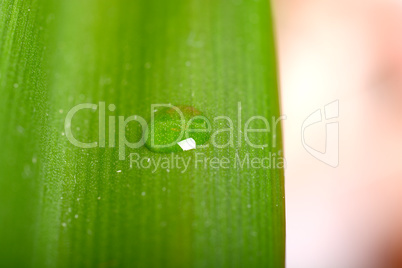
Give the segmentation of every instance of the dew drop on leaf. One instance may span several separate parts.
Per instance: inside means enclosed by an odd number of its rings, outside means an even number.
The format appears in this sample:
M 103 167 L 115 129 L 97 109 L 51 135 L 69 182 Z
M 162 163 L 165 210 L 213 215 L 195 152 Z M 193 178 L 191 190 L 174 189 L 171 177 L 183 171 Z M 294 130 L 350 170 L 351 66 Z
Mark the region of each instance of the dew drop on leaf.
M 181 152 L 193 149 L 205 144 L 209 140 L 211 132 L 211 125 L 209 121 L 200 111 L 193 107 L 189 106 L 172 106 L 159 109 L 154 113 L 154 117 L 149 122 L 145 133 L 146 141 L 145 145 L 150 150 L 154 152 L 164 153 L 177 152 Z

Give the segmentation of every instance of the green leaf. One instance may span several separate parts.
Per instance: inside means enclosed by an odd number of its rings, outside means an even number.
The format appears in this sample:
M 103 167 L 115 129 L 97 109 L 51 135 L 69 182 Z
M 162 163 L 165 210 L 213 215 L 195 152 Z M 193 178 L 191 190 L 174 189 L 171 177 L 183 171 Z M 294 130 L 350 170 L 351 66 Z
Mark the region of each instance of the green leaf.
M 268 267 L 277 268 L 284 267 L 285 235 L 283 164 L 279 100 L 271 10 L 269 1 L 187 0 L 154 1 L 150 0 L 87 0 L 0 0 L 0 267 Z M 148 150 L 145 146 L 130 148 L 129 144 L 141 141 L 144 132 L 138 119 L 129 121 L 130 116 L 150 120 L 152 104 L 170 104 L 194 107 L 213 123 L 209 147 L 183 152 L 163 154 Z M 75 106 L 87 103 L 94 107 L 77 111 L 69 125 L 65 120 Z M 269 132 L 254 132 L 246 129 L 264 129 L 267 123 L 262 118 L 269 120 Z M 77 147 L 73 140 L 87 144 L 89 148 Z M 260 116 L 254 120 L 248 121 L 252 116 Z M 262 148 L 253 144 L 268 145 Z

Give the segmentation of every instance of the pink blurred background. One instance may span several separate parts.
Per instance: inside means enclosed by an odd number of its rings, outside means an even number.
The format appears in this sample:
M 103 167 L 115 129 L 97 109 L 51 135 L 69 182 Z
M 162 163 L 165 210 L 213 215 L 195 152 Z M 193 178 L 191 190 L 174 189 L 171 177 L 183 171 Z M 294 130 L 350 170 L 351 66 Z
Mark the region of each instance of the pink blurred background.
M 278 41 L 282 96 L 282 113 L 288 117 L 284 122 L 285 154 L 287 161 L 286 177 L 287 227 L 287 268 L 402 268 L 402 1 L 380 0 L 376 1 L 350 0 L 275 0 L 274 5 Z M 301 141 L 301 127 L 304 120 L 314 111 L 335 100 L 339 100 L 339 167 L 333 168 L 311 156 L 304 148 Z M 307 144 L 325 150 L 325 124 L 317 124 L 305 132 Z

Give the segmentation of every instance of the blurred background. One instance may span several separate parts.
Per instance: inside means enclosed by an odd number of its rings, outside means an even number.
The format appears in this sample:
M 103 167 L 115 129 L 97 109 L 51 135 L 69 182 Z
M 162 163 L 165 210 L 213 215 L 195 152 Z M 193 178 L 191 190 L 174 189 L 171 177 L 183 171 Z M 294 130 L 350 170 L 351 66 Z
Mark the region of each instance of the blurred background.
M 402 1 L 380 0 L 376 1 L 360 0 L 275 0 L 274 5 L 280 64 L 283 114 L 288 117 L 284 122 L 285 153 L 287 161 L 286 180 L 287 234 L 287 268 L 402 268 Z M 310 155 L 304 148 L 301 141 L 301 125 L 310 114 L 335 100 L 339 100 L 339 166 L 334 169 Z M 315 148 L 325 151 L 325 124 L 316 124 L 305 132 L 307 144 Z

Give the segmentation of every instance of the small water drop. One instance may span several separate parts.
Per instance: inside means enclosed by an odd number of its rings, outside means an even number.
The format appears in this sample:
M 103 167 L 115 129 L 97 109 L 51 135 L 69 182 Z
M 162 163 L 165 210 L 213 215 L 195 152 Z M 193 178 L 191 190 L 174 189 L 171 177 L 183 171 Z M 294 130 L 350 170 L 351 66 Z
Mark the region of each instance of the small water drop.
M 142 192 L 141 195 L 144 196 L 146 195 L 146 192 Z
M 196 147 L 204 144 L 209 140 L 211 132 L 211 123 L 200 111 L 190 106 L 172 106 L 170 107 L 166 107 L 155 112 L 153 121 L 151 120 L 148 124 L 145 134 L 146 140 L 145 144 L 148 149 L 154 152 L 164 153 L 177 152 L 182 152 L 187 150 L 196 149 Z

